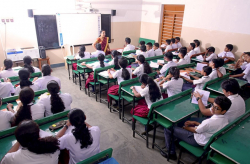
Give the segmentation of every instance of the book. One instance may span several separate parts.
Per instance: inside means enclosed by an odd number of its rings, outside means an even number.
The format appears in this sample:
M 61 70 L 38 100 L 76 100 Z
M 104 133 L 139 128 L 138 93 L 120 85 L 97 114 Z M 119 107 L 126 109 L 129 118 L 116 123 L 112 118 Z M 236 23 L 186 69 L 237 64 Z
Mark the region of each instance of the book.
M 164 64 L 164 60 L 157 60 L 157 64 L 158 63 Z
M 150 67 L 154 68 L 158 68 L 160 66 L 156 63 L 151 61 L 150 63 Z
M 135 86 L 135 90 L 139 93 L 143 90 L 141 87 L 142 86 Z
M 103 71 L 99 73 L 99 75 L 105 77 L 109 77 L 108 71 Z M 113 75 L 115 72 L 116 71 L 112 71 L 111 69 L 110 73 Z
M 201 71 L 202 71 L 203 67 L 206 66 L 207 66 L 207 64 L 197 63 L 196 70 Z
M 208 104 L 207 101 L 208 103 L 208 97 L 209 99 L 210 92 L 203 90 L 199 89 L 195 89 L 194 93 L 195 92 L 197 92 L 201 95 L 204 95 L 202 97 L 202 101 L 205 106 L 209 105 Z M 193 104 L 198 104 L 198 102 L 193 94 L 192 101 Z
M 180 72 L 180 75 L 186 78 L 190 79 L 190 76 L 187 75 L 187 72 Z

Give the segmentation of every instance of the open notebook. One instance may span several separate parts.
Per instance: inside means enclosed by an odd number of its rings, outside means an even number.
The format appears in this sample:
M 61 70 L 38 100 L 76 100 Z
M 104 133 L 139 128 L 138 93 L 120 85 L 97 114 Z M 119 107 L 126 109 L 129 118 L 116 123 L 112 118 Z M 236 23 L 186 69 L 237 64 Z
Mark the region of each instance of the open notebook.
M 108 71 L 103 71 L 99 73 L 99 75 L 105 77 L 109 77 Z M 115 72 L 111 70 L 110 73 L 113 75 Z
M 202 97 L 202 101 L 205 106 L 209 105 L 208 104 L 207 101 L 208 103 L 208 97 L 209 99 L 210 92 L 203 90 L 199 89 L 195 89 L 194 93 L 195 92 L 197 92 L 201 95 L 204 95 Z M 192 101 L 193 104 L 198 104 L 198 102 L 193 94 Z
M 156 63 L 151 61 L 150 63 L 150 67 L 154 68 L 158 68 L 160 66 Z

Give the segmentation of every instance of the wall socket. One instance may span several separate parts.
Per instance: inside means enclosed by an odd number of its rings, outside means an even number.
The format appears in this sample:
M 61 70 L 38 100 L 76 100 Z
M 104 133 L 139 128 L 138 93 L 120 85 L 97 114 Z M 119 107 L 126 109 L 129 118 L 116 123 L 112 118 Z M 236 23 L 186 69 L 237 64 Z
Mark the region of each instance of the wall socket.
M 1 22 L 4 23 L 9 23 L 14 22 L 14 18 L 1 18 Z

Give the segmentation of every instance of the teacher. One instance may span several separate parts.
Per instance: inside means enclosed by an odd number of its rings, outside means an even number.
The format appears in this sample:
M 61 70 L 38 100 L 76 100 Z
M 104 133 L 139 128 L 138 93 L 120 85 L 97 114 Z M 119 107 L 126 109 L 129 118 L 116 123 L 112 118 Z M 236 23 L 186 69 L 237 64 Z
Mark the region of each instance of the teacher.
M 99 43 L 101 44 L 101 48 L 103 52 L 104 51 L 106 55 L 110 54 L 110 48 L 108 43 L 109 37 L 106 37 L 106 32 L 103 30 L 101 30 L 100 34 L 100 38 L 99 36 L 96 41 L 92 44 L 93 47 L 96 51 L 96 44 Z

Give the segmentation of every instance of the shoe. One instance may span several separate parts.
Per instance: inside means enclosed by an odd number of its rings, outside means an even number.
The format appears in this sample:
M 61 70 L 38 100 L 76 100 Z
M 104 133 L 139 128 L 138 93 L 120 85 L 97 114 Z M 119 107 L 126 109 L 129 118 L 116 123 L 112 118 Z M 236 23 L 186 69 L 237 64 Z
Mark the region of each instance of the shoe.
M 177 160 L 177 156 L 176 153 L 174 154 L 170 154 L 169 157 L 169 159 L 173 160 Z M 167 153 L 166 153 L 162 151 L 160 151 L 161 154 L 164 158 L 168 158 L 168 157 Z

